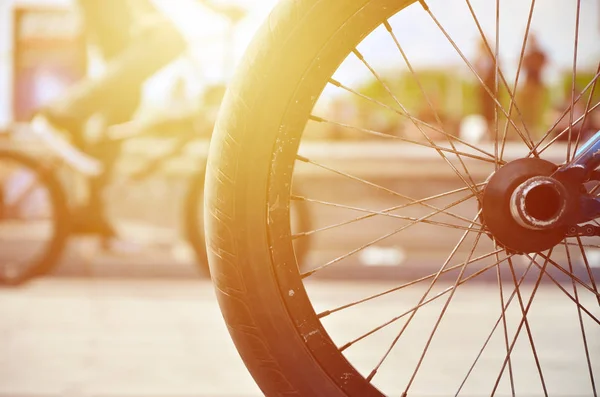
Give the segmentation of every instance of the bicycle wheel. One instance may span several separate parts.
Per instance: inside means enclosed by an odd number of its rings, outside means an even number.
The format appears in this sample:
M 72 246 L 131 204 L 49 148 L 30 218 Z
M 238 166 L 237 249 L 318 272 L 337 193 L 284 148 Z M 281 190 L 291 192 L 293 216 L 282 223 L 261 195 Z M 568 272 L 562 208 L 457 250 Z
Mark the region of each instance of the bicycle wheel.
M 204 236 L 204 218 L 203 214 L 204 200 L 204 188 L 205 172 L 203 171 L 193 176 L 190 181 L 184 203 L 183 220 L 184 230 L 184 234 L 187 240 L 194 251 L 197 265 L 202 275 L 208 276 L 210 273 Z M 307 207 L 304 202 L 294 202 L 292 210 L 292 229 L 299 233 L 312 231 L 310 215 Z M 306 261 L 306 257 L 310 248 L 310 238 L 303 238 L 294 243 L 294 249 L 297 260 L 300 266 Z M 296 187 L 295 192 L 299 192 Z
M 551 36 L 581 33 L 577 42 L 582 55 L 593 47 L 598 34 L 585 15 L 594 15 L 596 4 L 581 2 L 542 4 L 537 2 L 482 2 L 458 1 L 338 0 L 298 0 L 281 2 L 251 45 L 226 96 L 210 149 L 206 191 L 207 235 L 209 262 L 219 302 L 230 333 L 252 376 L 266 395 L 306 396 L 453 395 L 596 395 L 599 299 L 590 252 L 597 247 L 592 239 L 566 237 L 564 227 L 534 230 L 517 222 L 508 200 L 524 180 L 552 175 L 559 163 L 570 160 L 579 142 L 559 144 L 552 138 L 557 124 L 537 133 L 532 124 L 524 124 L 516 92 L 519 78 L 508 77 L 508 63 L 493 62 L 498 51 L 516 41 L 521 65 L 533 15 L 558 16 L 546 26 Z M 440 64 L 455 63 L 473 76 L 471 89 L 451 85 L 449 91 L 476 97 L 481 90 L 493 99 L 488 143 L 474 143 L 450 133 L 423 74 L 411 65 L 427 61 L 426 53 Z M 311 238 L 338 231 L 328 242 L 342 241 L 350 247 L 306 271 L 298 271 L 289 216 L 293 176 L 310 169 L 336 177 L 301 200 L 346 212 L 327 224 L 317 225 Z M 418 255 L 413 269 L 401 268 L 399 281 L 374 282 L 345 289 L 322 284 L 316 275 L 335 266 L 342 273 L 365 248 L 392 240 Z M 473 36 L 485 41 L 486 64 L 492 64 L 492 83 L 482 77 L 461 48 L 472 48 Z M 540 220 L 552 218 L 556 212 L 551 188 L 527 197 Z M 581 95 L 572 94 L 571 103 L 582 100 L 586 114 L 599 107 L 594 92 L 599 66 L 592 60 L 593 70 Z M 356 143 L 317 145 L 303 140 L 315 134 L 331 132 L 326 127 L 342 131 Z M 367 111 L 327 113 L 339 99 L 353 98 L 351 105 Z M 433 115 L 433 122 L 414 116 L 415 98 L 420 96 Z M 379 125 L 380 112 L 406 122 L 393 130 Z M 395 82 L 397 64 L 415 83 Z M 497 39 L 496 31 L 520 35 L 521 40 Z M 446 43 L 442 48 L 419 42 L 423 37 Z M 456 70 L 446 84 L 455 83 L 465 74 Z M 379 138 L 374 142 L 356 141 L 360 134 Z M 481 21 L 492 21 L 489 32 L 480 29 Z M 559 132 L 576 138 L 572 127 Z M 573 47 L 561 55 L 573 60 Z M 367 172 L 374 162 L 382 166 L 372 173 Z M 474 34 L 460 33 L 469 24 Z M 504 18 L 496 18 L 496 4 Z M 571 126 L 583 120 L 571 117 Z M 364 155 L 370 147 L 376 155 Z
M 0 213 L 0 284 L 9 285 L 18 285 L 34 277 L 46 274 L 56 265 L 64 248 L 69 231 L 68 214 L 65 195 L 60 184 L 50 170 L 34 159 L 26 155 L 12 151 L 0 150 L 0 185 L 2 193 L 2 209 Z

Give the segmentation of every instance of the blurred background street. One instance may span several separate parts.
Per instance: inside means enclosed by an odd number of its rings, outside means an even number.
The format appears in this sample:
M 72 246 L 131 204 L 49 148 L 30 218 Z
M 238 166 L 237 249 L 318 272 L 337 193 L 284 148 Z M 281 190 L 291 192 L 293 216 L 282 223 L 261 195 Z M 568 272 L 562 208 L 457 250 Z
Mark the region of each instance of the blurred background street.
M 33 136 L 29 122 L 40 107 L 52 102 L 82 77 L 102 75 L 103 65 L 98 54 L 86 47 L 72 0 L 0 0 L 0 276 L 9 283 L 16 268 L 52 244 L 55 230 L 72 233 L 48 274 L 17 286 L 0 286 L 0 397 L 253 397 L 262 395 L 236 351 L 218 307 L 204 257 L 193 249 L 204 246 L 202 238 L 192 246 L 186 224 L 203 233 L 203 176 L 216 114 L 237 62 L 276 0 L 235 0 L 213 3 L 240 8 L 221 14 L 193 0 L 157 0 L 152 2 L 181 30 L 189 49 L 147 81 L 132 120 L 109 129 L 102 117 L 86 119 L 82 144 L 110 170 L 101 176 L 87 178 L 70 169 Z M 433 0 L 443 22 L 486 83 L 477 79 L 416 3 L 391 20 L 422 83 L 398 55 L 387 30 L 380 26 L 358 46 L 383 78 L 374 78 L 354 54 L 345 59 L 318 100 L 302 137 L 296 161 L 291 188 L 290 225 L 301 272 L 320 270 L 306 279 L 306 288 L 316 313 L 350 304 L 349 310 L 325 317 L 322 324 L 338 347 L 413 307 L 421 296 L 418 288 L 360 301 L 439 271 L 446 261 L 457 270 L 460 263 L 475 258 L 465 274 L 472 275 L 498 261 L 496 241 L 473 226 L 483 223 L 475 193 L 495 170 L 492 138 L 494 102 L 482 86 L 493 80 L 495 69 L 481 43 L 480 31 L 464 23 L 466 10 Z M 555 164 L 564 163 L 567 146 L 600 130 L 600 89 L 586 91 L 599 76 L 600 2 L 583 0 L 577 73 L 572 73 L 574 16 L 565 17 L 573 5 L 563 0 L 539 2 L 539 16 L 533 20 L 527 70 L 516 84 L 525 17 L 530 2 L 510 0 L 503 3 L 502 44 L 497 52 L 509 84 L 494 89 L 499 105 L 508 108 L 517 97 L 524 115 L 498 115 L 498 125 L 505 126 L 504 162 L 530 156 L 516 129 L 528 126 L 534 140 L 553 138 L 541 157 Z M 543 278 L 530 314 L 553 396 L 589 396 L 589 371 L 598 374 L 599 365 L 585 365 L 581 336 L 585 321 L 591 357 L 600 358 L 599 307 L 592 294 L 600 277 L 600 248 L 595 237 L 557 247 L 552 258 L 566 267 L 567 258 L 579 283 L 577 291 L 567 270 L 549 265 L 548 276 Z M 414 388 L 415 395 L 446 395 L 452 377 L 469 365 L 499 313 L 498 290 L 503 300 L 513 292 L 515 278 L 529 272 L 522 287 L 523 299 L 531 297 L 538 271 L 526 255 L 515 255 L 509 271 L 505 263 L 479 275 L 457 292 L 435 349 L 427 358 L 425 373 Z M 375 386 L 396 391 L 400 379 L 411 374 L 407 362 L 417 357 L 441 309 L 442 298 L 419 312 L 421 323 L 411 327 L 388 363 L 397 366 L 378 375 Z M 392 326 L 343 353 L 364 376 L 373 369 L 399 330 Z M 495 377 L 506 351 L 498 331 L 474 383 L 473 396 L 489 393 L 482 379 Z M 525 396 L 540 395 L 539 378 L 526 344 L 514 356 L 526 363 L 514 375 Z M 495 10 L 491 1 L 472 0 L 491 37 Z M 459 271 L 444 273 L 431 294 L 449 292 Z M 510 336 L 522 313 L 514 302 L 510 310 Z M 590 316 L 580 319 L 572 298 L 576 293 Z M 6 154 L 25 152 L 32 163 L 21 163 Z M 55 176 L 60 195 L 48 190 L 47 175 Z M 396 111 L 389 88 L 402 100 L 403 112 Z M 587 115 L 580 124 L 564 116 L 572 106 L 575 118 Z M 499 395 L 509 395 L 506 375 Z M 188 196 L 191 187 L 201 184 L 197 196 Z M 404 110 L 421 121 L 420 127 L 406 116 Z M 515 98 L 508 93 L 515 82 Z M 455 246 L 464 234 L 466 243 Z M 584 99 L 571 102 L 577 93 Z
M 235 350 L 215 301 L 212 287 L 207 280 L 188 279 L 92 278 L 71 278 L 51 277 L 34 281 L 25 287 L 0 290 L 0 395 L 8 397 L 193 397 L 253 397 L 261 395 Z M 554 329 L 536 343 L 545 346 L 546 376 L 552 386 L 557 386 L 551 379 L 568 377 L 573 381 L 559 386 L 557 396 L 586 395 L 587 381 L 579 355 L 577 328 L 555 322 L 573 313 L 572 305 L 554 285 L 544 285 L 539 293 L 542 300 L 552 303 L 552 310 L 533 315 L 538 327 Z M 340 297 L 351 299 L 373 291 L 378 291 L 397 285 L 386 281 L 317 281 L 309 285 L 316 307 L 332 307 L 340 302 Z M 458 354 L 457 350 L 467 351 L 478 344 L 478 321 L 459 333 L 445 334 L 443 348 L 434 356 L 432 372 L 436 378 L 431 384 L 443 394 L 445 383 L 443 374 L 450 374 L 453 368 L 434 358 L 454 357 L 454 366 L 470 361 L 466 354 Z M 391 313 L 399 313 L 404 305 L 392 297 L 379 302 L 376 310 L 368 306 L 348 316 L 337 317 L 328 324 L 334 337 L 344 340 L 363 325 L 365 317 L 381 320 Z M 481 303 L 497 290 L 485 284 L 474 284 L 469 287 L 456 304 L 460 313 L 479 318 L 482 324 L 498 315 L 490 307 L 472 300 L 475 295 Z M 352 351 L 352 358 L 359 368 L 370 365 L 387 344 L 389 335 L 383 335 Z M 533 368 L 519 374 L 520 384 L 536 396 L 540 382 Z M 417 327 L 410 333 L 414 345 L 402 347 L 405 354 L 417 349 L 424 329 Z M 597 352 L 600 347 L 597 337 L 591 341 L 590 351 Z M 384 385 L 394 385 L 397 379 L 393 376 L 383 379 Z M 570 335 L 559 342 L 552 336 L 557 335 Z M 460 317 L 449 321 L 463 322 Z

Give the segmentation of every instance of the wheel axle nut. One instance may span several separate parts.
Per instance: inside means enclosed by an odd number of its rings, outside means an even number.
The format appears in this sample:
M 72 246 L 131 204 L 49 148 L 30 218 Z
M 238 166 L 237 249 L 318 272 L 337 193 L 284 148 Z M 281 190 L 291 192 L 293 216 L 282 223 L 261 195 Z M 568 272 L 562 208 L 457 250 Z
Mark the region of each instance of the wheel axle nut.
M 556 228 L 561 225 L 566 212 L 567 202 L 567 190 L 560 182 L 553 178 L 545 176 L 537 176 L 527 180 L 517 187 L 511 196 L 510 203 L 510 210 L 513 217 L 517 223 L 526 228 L 534 230 L 544 230 Z

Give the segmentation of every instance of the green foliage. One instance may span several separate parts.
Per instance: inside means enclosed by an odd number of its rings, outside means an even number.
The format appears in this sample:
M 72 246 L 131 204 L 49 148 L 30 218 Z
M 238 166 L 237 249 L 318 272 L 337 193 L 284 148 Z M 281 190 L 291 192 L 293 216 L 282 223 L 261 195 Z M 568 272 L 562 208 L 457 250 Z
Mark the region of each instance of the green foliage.
M 582 90 L 591 82 L 595 75 L 595 71 L 578 71 L 575 81 L 576 82 L 575 86 L 575 97 L 577 97 Z M 573 79 L 572 72 L 564 72 L 563 76 L 561 80 L 560 88 L 563 95 L 570 95 L 572 88 L 572 83 Z M 594 91 L 592 100 L 592 104 L 598 103 L 600 100 L 600 83 L 597 83 Z M 590 88 L 585 94 L 582 100 L 587 101 L 592 88 Z
M 467 115 L 480 112 L 480 82 L 471 76 L 459 76 L 447 69 L 427 69 L 417 71 L 419 80 L 425 92 L 436 107 L 455 117 L 461 118 Z M 408 70 L 396 75 L 384 77 L 386 84 L 402 105 L 410 112 L 415 112 L 428 105 L 416 80 Z M 371 79 L 360 87 L 359 92 L 386 104 L 397 108 L 397 104 L 382 85 L 376 79 Z M 547 110 L 551 105 L 551 96 L 562 98 L 565 93 L 570 93 L 572 77 L 570 72 L 565 72 L 558 87 L 548 87 L 544 95 L 543 103 Z M 594 72 L 578 71 L 576 82 L 579 91 L 585 87 L 591 81 L 595 74 Z M 500 81 L 499 90 L 499 100 L 505 109 L 508 109 L 510 102 L 510 96 L 504 84 Z M 600 101 L 600 86 L 594 92 L 593 103 Z M 356 98 L 356 106 L 364 106 L 364 100 Z M 511 91 L 513 82 L 508 81 Z M 517 91 L 517 98 L 519 93 L 520 87 Z M 587 100 L 587 93 L 584 100 Z

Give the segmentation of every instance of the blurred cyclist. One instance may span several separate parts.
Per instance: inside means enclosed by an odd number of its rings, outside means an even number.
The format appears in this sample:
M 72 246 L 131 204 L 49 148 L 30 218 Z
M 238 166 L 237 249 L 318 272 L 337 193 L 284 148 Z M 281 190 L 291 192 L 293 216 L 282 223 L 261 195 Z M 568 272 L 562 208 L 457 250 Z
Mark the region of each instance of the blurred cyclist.
M 102 176 L 105 171 L 101 162 L 87 154 L 84 133 L 87 124 L 92 116 L 101 116 L 104 127 L 125 122 L 131 119 L 141 100 L 142 87 L 144 82 L 183 53 L 186 48 L 185 40 L 172 21 L 160 12 L 150 0 L 76 0 L 83 24 L 86 41 L 98 50 L 106 65 L 104 73 L 98 77 L 84 79 L 71 88 L 61 97 L 42 108 L 32 121 L 32 128 L 48 146 L 74 168 L 88 175 Z M 110 235 L 115 233 L 105 219 L 100 194 L 92 194 L 89 208 L 85 210 L 89 231 Z M 241 18 L 243 13 L 235 7 L 219 6 L 205 0 L 198 1 L 214 11 L 224 14 L 232 20 Z

